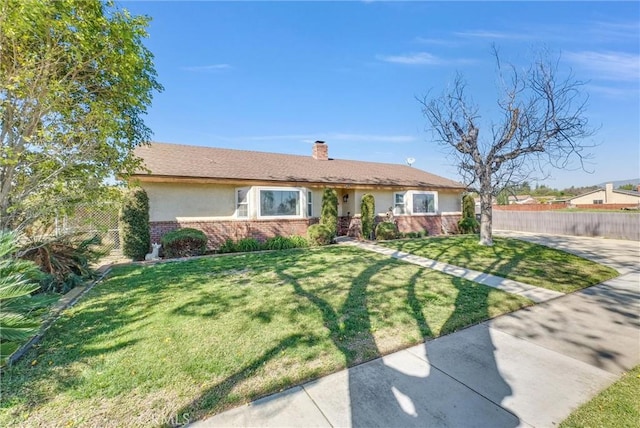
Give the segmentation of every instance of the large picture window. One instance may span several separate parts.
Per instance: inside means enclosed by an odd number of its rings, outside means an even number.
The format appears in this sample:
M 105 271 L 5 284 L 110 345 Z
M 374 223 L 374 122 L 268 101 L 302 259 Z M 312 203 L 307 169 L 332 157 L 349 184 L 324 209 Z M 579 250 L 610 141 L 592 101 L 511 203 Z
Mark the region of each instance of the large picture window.
M 436 213 L 435 198 L 434 194 L 430 193 L 414 193 L 412 203 L 413 203 L 412 212 L 414 214 Z
M 296 190 L 260 190 L 260 216 L 266 217 L 271 216 L 300 216 L 300 191 Z

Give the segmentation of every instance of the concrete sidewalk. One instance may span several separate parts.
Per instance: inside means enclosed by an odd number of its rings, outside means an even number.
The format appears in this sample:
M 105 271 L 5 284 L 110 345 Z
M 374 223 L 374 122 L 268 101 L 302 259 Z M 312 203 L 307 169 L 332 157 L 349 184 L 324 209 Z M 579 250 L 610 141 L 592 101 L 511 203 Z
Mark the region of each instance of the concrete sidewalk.
M 574 238 L 554 237 L 546 241 L 550 245 L 561 245 L 576 252 L 585 251 L 610 265 L 625 266 L 624 275 L 596 286 L 515 312 L 288 390 L 192 424 L 197 427 L 234 426 L 312 427 L 319 426 L 401 427 L 410 426 L 479 427 L 552 426 L 559 423 L 577 407 L 616 380 L 623 372 L 640 363 L 640 270 L 632 268 L 640 264 L 640 253 L 637 243 L 621 241 L 613 246 L 619 251 L 610 251 L 611 242 Z

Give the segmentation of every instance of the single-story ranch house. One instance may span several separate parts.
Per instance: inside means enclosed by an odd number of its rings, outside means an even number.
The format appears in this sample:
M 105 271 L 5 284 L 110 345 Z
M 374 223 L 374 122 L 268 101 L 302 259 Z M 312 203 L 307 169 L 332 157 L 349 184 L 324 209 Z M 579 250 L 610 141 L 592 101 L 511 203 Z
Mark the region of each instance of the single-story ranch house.
M 640 186 L 634 191 L 621 190 L 613 188 L 613 183 L 607 183 L 604 189 L 599 189 L 573 197 L 568 202 L 572 205 L 585 205 L 589 204 L 596 205 L 626 205 L 632 208 L 640 207 Z
M 211 248 L 216 248 L 228 238 L 235 240 L 251 237 L 261 240 L 274 236 L 305 235 L 309 225 L 319 222 L 324 188 L 334 188 L 338 195 L 339 235 L 358 236 L 360 228 L 360 206 L 362 196 L 368 193 L 374 195 L 376 212 L 381 220 L 390 208 L 401 232 L 428 230 L 430 234 L 454 231 L 461 216 L 461 197 L 466 188 L 463 184 L 405 165 L 334 159 L 328 157 L 328 145 L 318 140 L 312 147 L 312 156 L 304 156 L 160 143 L 153 143 L 137 148 L 135 154 L 142 159 L 147 172 L 142 170 L 131 177 L 148 193 L 150 208 L 150 223 L 152 242 L 158 242 L 164 233 L 182 227 L 192 227 L 205 231 Z

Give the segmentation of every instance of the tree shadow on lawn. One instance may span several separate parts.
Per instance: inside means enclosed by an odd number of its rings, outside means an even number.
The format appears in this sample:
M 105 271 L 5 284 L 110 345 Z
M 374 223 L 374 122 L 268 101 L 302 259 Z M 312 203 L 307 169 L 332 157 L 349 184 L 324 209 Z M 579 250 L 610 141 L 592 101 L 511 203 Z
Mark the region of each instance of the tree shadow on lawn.
M 12 366 L 2 369 L 3 403 L 24 403 L 30 408 L 37 408 L 45 405 L 50 399 L 63 392 L 80 388 L 86 380 L 82 372 L 86 367 L 92 367 L 99 363 L 96 358 L 124 350 L 140 342 L 141 338 L 129 337 L 136 332 L 143 331 L 151 324 L 147 319 L 151 311 L 169 297 L 158 291 L 165 286 L 153 277 L 145 278 L 144 272 L 135 274 L 135 281 L 122 282 L 128 274 L 127 269 L 123 269 L 120 274 L 96 285 L 77 305 L 69 309 L 48 329 L 41 342 L 33 347 L 22 359 Z M 41 388 L 46 384 L 46 391 Z
M 295 294 L 311 303 L 321 314 L 323 323 L 335 348 L 343 355 L 345 367 L 350 367 L 346 388 L 342 384 L 330 389 L 332 395 L 346 389 L 345 399 L 349 404 L 348 420 L 333 420 L 331 414 L 327 417 L 334 426 L 416 426 L 477 424 L 477 412 L 500 413 L 492 419 L 505 427 L 519 425 L 518 418 L 506 412 L 499 412 L 494 404 L 475 394 L 471 394 L 462 386 L 428 365 L 426 361 L 416 359 L 418 371 L 398 365 L 393 356 L 371 361 L 382 355 L 372 332 L 368 298 L 368 287 L 374 276 L 389 266 L 389 259 L 372 263 L 352 280 L 344 303 L 336 310 L 326 299 L 304 287 L 300 280 L 280 264 L 275 267 L 278 277 L 286 284 L 292 286 Z M 208 390 L 176 413 L 178 420 L 186 415 L 197 416 L 212 410 L 229 395 L 233 388 L 253 374 L 253 369 L 278 356 L 279 352 L 289 346 L 304 346 L 320 339 L 295 335 L 286 339 L 251 363 Z M 487 299 L 492 289 L 457 278 L 452 278 L 453 284 L 458 291 L 452 313 L 442 327 L 441 332 L 452 332 L 462 327 L 490 318 Z M 494 385 L 494 398 L 500 401 L 513 393 L 498 370 L 493 353 L 495 349 L 486 328 L 482 328 L 477 336 L 483 345 L 479 351 L 487 353 L 479 359 L 488 362 L 482 367 L 484 379 Z M 421 268 L 410 279 L 406 288 L 408 305 L 422 338 L 434 337 L 425 314 L 430 308 L 415 286 L 427 270 Z M 315 277 L 336 266 L 324 266 L 307 273 L 309 277 Z M 433 364 L 448 362 L 451 356 L 437 355 L 428 359 Z M 471 412 L 459 412 L 451 409 L 456 405 L 472 408 Z M 429 342 L 422 345 L 423 353 L 428 356 Z M 253 399 L 276 391 L 266 391 L 248 399 Z
M 482 247 L 476 246 L 476 235 L 465 235 L 457 237 L 433 237 L 394 243 L 389 246 L 396 249 L 453 265 L 484 272 L 505 278 L 509 277 L 536 286 L 541 286 L 547 288 L 553 283 L 553 289 L 564 292 L 569 292 L 595 284 L 591 277 L 611 277 L 606 267 L 592 266 L 593 271 L 592 275 L 585 275 L 582 265 L 574 265 L 566 258 L 573 258 L 574 255 L 543 246 L 539 246 L 516 239 L 495 237 L 495 245 L 491 247 Z M 478 264 L 479 257 L 490 260 L 488 265 Z

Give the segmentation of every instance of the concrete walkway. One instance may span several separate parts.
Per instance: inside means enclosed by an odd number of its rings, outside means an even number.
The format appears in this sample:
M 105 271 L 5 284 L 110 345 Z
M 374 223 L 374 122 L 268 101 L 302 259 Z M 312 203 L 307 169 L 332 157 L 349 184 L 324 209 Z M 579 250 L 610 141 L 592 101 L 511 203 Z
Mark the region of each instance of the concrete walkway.
M 349 426 L 360 427 L 509 427 L 524 426 L 549 427 L 558 424 L 577 407 L 611 384 L 625 371 L 640 363 L 640 250 L 637 242 L 598 240 L 544 236 L 546 244 L 584 254 L 613 266 L 624 266 L 624 274 L 617 278 L 587 289 L 500 317 L 460 331 L 293 388 L 192 424 L 198 427 L 276 426 L 281 427 Z
M 454 276 L 462 278 L 511 293 L 521 295 L 530 299 L 537 303 L 543 302 L 565 295 L 563 293 L 534 286 L 513 280 L 493 275 L 440 262 L 400 251 L 377 245 L 373 243 L 351 240 L 346 240 L 339 243 L 342 245 L 350 245 L 370 251 L 385 255 L 410 263 L 442 272 Z

